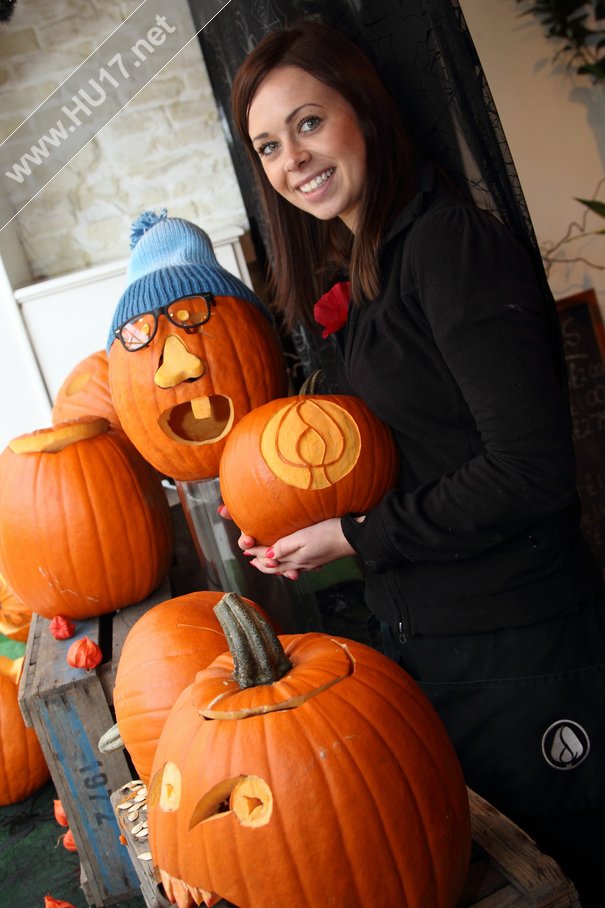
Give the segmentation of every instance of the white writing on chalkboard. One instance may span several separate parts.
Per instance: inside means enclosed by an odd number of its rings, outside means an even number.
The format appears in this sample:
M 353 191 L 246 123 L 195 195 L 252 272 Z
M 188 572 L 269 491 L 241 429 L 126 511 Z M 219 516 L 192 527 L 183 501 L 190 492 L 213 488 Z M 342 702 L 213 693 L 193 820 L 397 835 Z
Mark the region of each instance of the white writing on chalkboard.
M 605 431 L 605 363 L 601 360 L 594 360 L 587 352 L 581 352 L 582 336 L 574 322 L 574 318 L 570 315 L 561 318 L 561 325 L 567 369 L 574 442 L 582 440 Z

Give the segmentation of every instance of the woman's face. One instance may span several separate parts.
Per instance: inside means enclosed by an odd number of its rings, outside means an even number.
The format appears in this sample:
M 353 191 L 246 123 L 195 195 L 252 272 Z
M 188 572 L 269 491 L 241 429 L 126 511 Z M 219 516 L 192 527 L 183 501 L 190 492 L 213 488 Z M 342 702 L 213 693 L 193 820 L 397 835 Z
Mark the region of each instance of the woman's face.
M 264 78 L 253 99 L 248 118 L 249 135 L 270 183 L 276 191 L 292 204 L 322 220 L 339 217 L 354 233 L 366 175 L 366 148 L 357 117 L 353 108 L 338 92 L 298 67 L 288 66 L 275 69 Z

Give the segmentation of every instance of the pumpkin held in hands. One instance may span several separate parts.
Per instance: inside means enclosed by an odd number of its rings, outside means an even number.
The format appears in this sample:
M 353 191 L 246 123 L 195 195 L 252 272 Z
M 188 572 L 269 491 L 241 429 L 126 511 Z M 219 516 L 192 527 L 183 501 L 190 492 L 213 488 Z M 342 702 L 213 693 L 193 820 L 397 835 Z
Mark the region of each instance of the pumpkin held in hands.
M 227 643 L 221 626 L 213 609 L 224 593 L 212 591 L 197 591 L 157 604 L 136 621 L 125 639 L 117 669 L 113 700 L 120 737 L 131 758 L 139 777 L 147 784 L 149 780 L 157 742 L 170 710 L 182 690 L 193 681 L 198 671 L 206 667 L 220 654 L 226 651 Z M 246 600 L 253 607 L 260 610 L 259 606 Z
M 315 633 L 275 637 L 268 626 L 234 594 L 227 594 L 216 608 L 232 652 L 218 657 L 179 697 L 169 715 L 156 750 L 148 796 L 150 847 L 155 868 L 169 898 L 183 908 L 224 898 L 242 908 L 308 908 L 325 903 L 355 908 L 371 904 L 377 908 L 455 908 L 466 879 L 471 841 L 468 797 L 460 766 L 442 722 L 421 690 L 398 665 L 373 649 L 357 642 Z
M 223 500 L 237 526 L 261 544 L 270 545 L 283 536 L 326 519 L 350 513 L 363 513 L 375 504 L 396 483 L 398 456 L 390 431 L 359 398 L 347 396 L 313 395 L 274 400 L 257 408 L 244 417 L 232 431 L 226 443 L 220 466 L 220 487 Z
M 147 464 L 122 432 L 109 426 L 107 419 L 88 416 L 14 438 L 0 456 L 0 569 L 12 589 L 27 606 L 48 619 L 59 614 L 76 620 L 107 613 L 145 598 L 164 578 L 172 559 L 172 526 L 167 499 L 157 473 Z

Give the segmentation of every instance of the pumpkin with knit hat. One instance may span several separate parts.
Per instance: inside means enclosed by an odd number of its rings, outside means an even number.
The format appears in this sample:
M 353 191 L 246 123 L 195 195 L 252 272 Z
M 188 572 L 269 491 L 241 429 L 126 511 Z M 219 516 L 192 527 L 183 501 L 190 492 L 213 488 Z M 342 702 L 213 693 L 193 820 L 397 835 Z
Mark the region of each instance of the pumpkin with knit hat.
M 159 215 L 145 211 L 133 225 L 127 287 L 116 308 L 108 339 L 110 388 L 121 426 L 142 455 L 162 473 L 182 482 L 217 477 L 221 453 L 231 428 L 250 410 L 284 393 L 287 383 L 285 360 L 269 311 L 243 282 L 219 265 L 208 236 L 201 228 L 181 218 L 168 218 L 164 209 Z

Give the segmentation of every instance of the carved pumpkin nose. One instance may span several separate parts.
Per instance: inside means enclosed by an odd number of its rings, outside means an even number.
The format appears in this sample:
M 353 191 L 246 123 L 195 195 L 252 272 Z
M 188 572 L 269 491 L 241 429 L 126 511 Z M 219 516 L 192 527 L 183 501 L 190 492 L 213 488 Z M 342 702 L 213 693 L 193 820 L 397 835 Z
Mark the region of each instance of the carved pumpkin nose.
M 190 352 L 182 340 L 175 335 L 169 335 L 164 343 L 162 364 L 156 372 L 154 378 L 154 382 L 158 387 L 166 389 L 173 387 L 186 380 L 199 378 L 206 370 L 205 363 L 198 357 Z

